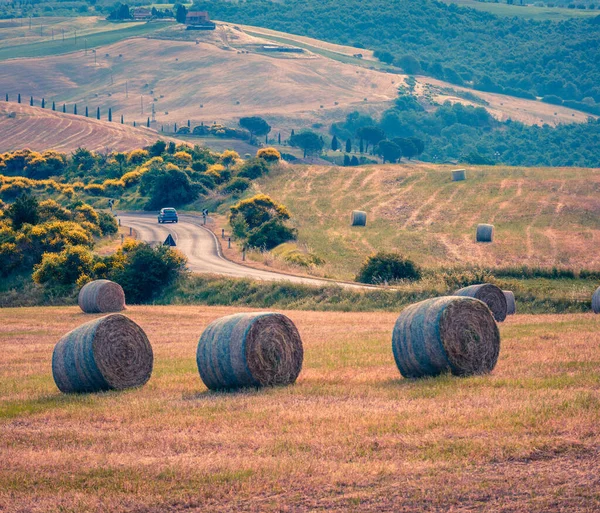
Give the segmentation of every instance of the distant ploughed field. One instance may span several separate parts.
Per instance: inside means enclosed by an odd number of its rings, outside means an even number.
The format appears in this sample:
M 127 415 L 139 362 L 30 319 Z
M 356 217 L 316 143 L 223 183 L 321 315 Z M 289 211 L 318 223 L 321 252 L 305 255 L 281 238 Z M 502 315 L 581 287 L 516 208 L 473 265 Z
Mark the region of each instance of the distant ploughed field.
M 224 393 L 208 392 L 198 376 L 195 359 L 197 339 L 210 321 L 238 310 L 224 307 L 170 306 L 166 307 L 134 306 L 124 312 L 144 328 L 153 346 L 156 366 L 146 387 L 121 392 L 66 396 L 59 392 L 52 381 L 51 358 L 54 345 L 65 332 L 96 316 L 82 314 L 77 307 L 0 309 L 0 512 L 112 511 L 160 512 L 289 511 L 366 512 L 399 511 L 584 512 L 599 511 L 600 417 L 600 316 L 587 315 L 517 315 L 500 325 L 502 344 L 499 362 L 492 375 L 462 378 L 448 376 L 414 381 L 400 378 L 391 353 L 391 332 L 397 313 L 285 312 L 297 325 L 304 342 L 304 367 L 294 387 Z
M 16 150 L 26 148 L 37 151 L 52 149 L 68 153 L 80 147 L 98 151 L 103 150 L 120 151 L 131 150 L 151 144 L 160 137 L 155 131 L 120 124 L 116 115 L 113 122 L 95 120 L 95 110 L 90 112 L 89 119 L 82 115 L 65 114 L 50 109 L 51 103 L 44 109 L 23 104 L 0 101 L 0 152 Z M 106 111 L 101 116 L 106 120 Z M 24 102 L 30 101 L 24 98 Z

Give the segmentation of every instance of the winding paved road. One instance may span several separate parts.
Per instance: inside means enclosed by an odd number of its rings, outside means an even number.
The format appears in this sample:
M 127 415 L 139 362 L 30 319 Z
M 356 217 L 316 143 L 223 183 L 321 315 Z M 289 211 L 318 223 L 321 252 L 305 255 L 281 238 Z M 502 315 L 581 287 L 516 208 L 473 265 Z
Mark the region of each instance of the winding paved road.
M 202 219 L 195 216 L 180 214 L 178 224 L 158 224 L 156 214 L 134 214 L 124 213 L 118 215 L 123 226 L 131 227 L 137 232 L 140 239 L 146 242 L 158 242 L 163 243 L 170 233 L 175 240 L 177 249 L 186 255 L 188 259 L 188 268 L 193 272 L 217 274 L 241 278 L 247 278 L 268 281 L 284 281 L 319 286 L 337 284 L 345 288 L 364 289 L 372 287 L 344 282 L 339 282 L 291 275 L 257 269 L 237 264 L 226 259 L 222 256 L 217 238 L 212 232 L 202 226 Z

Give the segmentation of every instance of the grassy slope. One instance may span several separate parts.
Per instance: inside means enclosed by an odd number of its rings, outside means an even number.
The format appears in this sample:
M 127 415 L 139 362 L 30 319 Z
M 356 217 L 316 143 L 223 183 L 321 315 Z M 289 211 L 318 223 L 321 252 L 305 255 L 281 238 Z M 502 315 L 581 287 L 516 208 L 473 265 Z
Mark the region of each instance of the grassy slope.
M 23 44 L 15 38 L 16 45 L 9 45 L 9 40 L 5 40 L 0 48 L 0 61 L 10 59 L 23 58 L 44 57 L 65 54 L 94 48 L 113 44 L 128 38 L 148 35 L 165 26 L 165 23 L 129 23 L 122 26 L 108 26 L 103 30 L 87 33 L 84 38 L 82 35 L 67 37 L 63 40 L 56 34 L 54 40 L 48 39 L 41 41 L 35 41 Z
M 502 351 L 493 375 L 461 379 L 448 377 L 417 381 L 403 380 L 396 370 L 390 348 L 390 333 L 397 314 L 366 314 L 288 313 L 300 330 L 305 350 L 304 368 L 295 387 L 233 393 L 208 393 L 199 378 L 194 361 L 198 335 L 211 320 L 234 311 L 230 308 L 184 307 L 132 307 L 127 314 L 145 329 L 155 349 L 155 369 L 151 380 L 144 388 L 121 393 L 62 396 L 53 385 L 50 367 L 52 348 L 61 335 L 89 318 L 73 308 L 0 309 L 0 455 L 0 508 L 9 511 L 250 511 L 280 511 L 284 505 L 294 511 L 445 511 L 458 508 L 470 511 L 584 512 L 600 509 L 597 487 L 600 403 L 597 394 L 600 356 L 599 319 L 591 315 L 547 316 L 518 316 L 501 325 Z
M 475 0 L 442 0 L 448 3 L 455 3 L 459 5 L 487 12 L 498 16 L 515 17 L 513 16 L 521 17 L 538 21 L 563 21 L 568 19 L 595 16 L 600 15 L 600 12 L 596 10 L 588 10 L 561 8 L 540 7 L 531 5 L 524 6 L 512 5 L 502 2 L 482 2 Z
M 600 205 L 597 194 L 600 184 L 596 169 L 551 168 L 547 169 L 494 167 L 488 168 L 467 168 L 468 181 L 451 183 L 450 167 L 419 164 L 346 168 L 307 166 L 286 168 L 261 181 L 260 190 L 273 196 L 290 208 L 295 223 L 299 229 L 300 239 L 328 262 L 326 270 L 331 277 L 352 278 L 365 257 L 377 250 L 398 250 L 424 266 L 476 264 L 493 267 L 521 265 L 562 266 L 599 269 L 600 261 L 595 249 L 600 241 Z M 492 223 L 496 226 L 495 242 L 491 244 L 475 244 L 475 228 L 478 223 Z M 368 211 L 367 228 L 349 226 L 352 209 Z

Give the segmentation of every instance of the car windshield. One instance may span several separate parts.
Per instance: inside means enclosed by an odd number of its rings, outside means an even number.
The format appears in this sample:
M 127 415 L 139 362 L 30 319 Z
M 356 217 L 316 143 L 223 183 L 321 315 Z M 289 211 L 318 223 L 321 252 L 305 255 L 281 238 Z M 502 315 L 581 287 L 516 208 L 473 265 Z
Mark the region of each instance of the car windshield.
M 175 214 L 176 212 L 176 210 L 172 208 L 165 208 L 167 209 L 163 209 L 163 213 L 170 214 Z

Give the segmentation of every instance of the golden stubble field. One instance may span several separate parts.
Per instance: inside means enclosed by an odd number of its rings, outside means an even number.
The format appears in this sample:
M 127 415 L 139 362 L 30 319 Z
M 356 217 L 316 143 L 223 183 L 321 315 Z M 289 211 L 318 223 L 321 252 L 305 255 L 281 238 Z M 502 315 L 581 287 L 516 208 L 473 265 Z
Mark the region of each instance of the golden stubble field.
M 396 250 L 423 266 L 474 265 L 492 267 L 531 266 L 597 269 L 600 263 L 594 249 L 600 241 L 600 211 L 598 170 L 577 168 L 544 168 L 467 166 L 467 181 L 451 182 L 451 166 L 406 162 L 400 165 L 368 165 L 359 167 L 305 166 L 284 167 L 259 180 L 255 187 L 286 205 L 292 213 L 292 222 L 299 230 L 299 239 L 325 260 L 326 265 L 316 271 L 332 277 L 352 279 L 366 257 L 378 250 Z M 495 225 L 494 243 L 490 244 L 475 243 L 476 226 L 481 222 Z M 367 211 L 367 227 L 350 227 L 351 210 Z
M 515 316 L 501 326 L 502 348 L 499 363 L 492 375 L 460 379 L 448 376 L 420 381 L 403 380 L 394 366 L 390 339 L 396 313 L 285 312 L 297 324 L 305 345 L 304 368 L 295 387 L 227 393 L 208 393 L 196 371 L 195 352 L 198 337 L 209 321 L 235 311 L 226 307 L 133 306 L 126 313 L 146 330 L 155 351 L 155 371 L 145 388 L 122 392 L 63 397 L 53 385 L 50 363 L 53 346 L 62 334 L 89 318 L 73 307 L 0 310 L 0 512 L 41 512 L 122 511 L 151 512 L 182 511 L 419 511 L 590 512 L 600 509 L 599 449 L 600 426 L 600 318 L 590 315 Z
M 218 121 L 235 125 L 241 116 L 267 116 L 276 130 L 287 136 L 292 128 L 308 127 L 317 122 L 327 126 L 332 122 L 343 120 L 347 113 L 357 109 L 377 116 L 392 105 L 406 77 L 400 70 L 379 71 L 370 51 L 364 49 L 364 59 L 353 59 L 352 55 L 360 50 L 300 36 L 259 28 L 219 23 L 216 32 L 195 33 L 192 39 L 181 27 L 173 26 L 154 33 L 152 38 L 136 37 L 98 48 L 95 53 L 82 51 L 40 58 L 10 59 L 2 62 L 4 93 L 51 100 L 106 110 L 110 107 L 130 121 L 146 122 L 153 101 L 159 126 L 183 125 L 188 119 L 197 124 Z M 586 122 L 588 114 L 557 106 L 492 93 L 476 92 L 477 96 L 488 102 L 490 112 L 501 121 L 510 118 L 528 124 Z M 36 43 L 35 30 L 29 31 L 20 27 L 4 28 L 0 27 L 0 45 L 26 41 L 25 34 Z M 300 44 L 308 50 L 302 54 L 267 54 L 255 51 L 259 45 L 273 45 L 273 36 L 276 44 Z M 425 86 L 448 87 L 456 91 L 466 89 L 426 77 L 418 77 L 417 93 L 423 95 Z M 433 94 L 435 101 L 469 102 L 447 91 Z M 85 30 L 107 30 L 107 23 L 91 18 L 86 24 Z
M 130 125 L 120 124 L 120 116 L 114 115 L 113 122 L 107 122 L 107 111 L 101 112 L 102 120 L 96 120 L 96 109 L 90 109 L 88 118 L 84 117 L 85 107 L 80 111 L 80 115 L 73 115 L 72 106 L 69 114 L 51 110 L 51 101 L 46 108 L 28 106 L 29 98 L 23 98 L 24 104 L 0 101 L 0 152 L 9 151 L 26 148 L 36 151 L 52 149 L 62 152 L 70 152 L 82 147 L 92 151 L 127 151 L 153 144 L 160 136 L 154 131 L 143 127 L 135 128 Z M 57 105 L 57 109 L 62 109 L 62 105 Z

